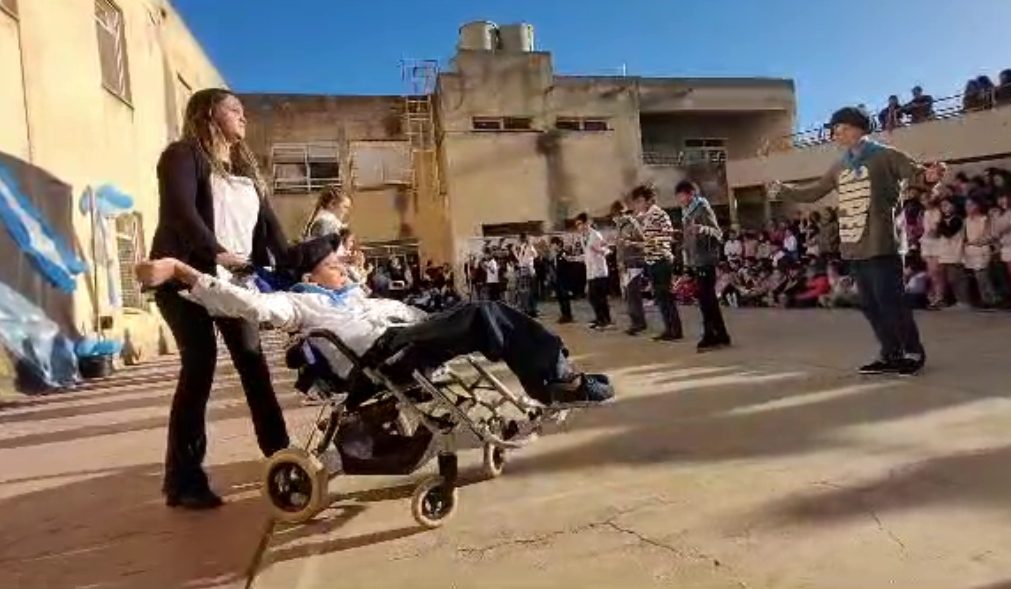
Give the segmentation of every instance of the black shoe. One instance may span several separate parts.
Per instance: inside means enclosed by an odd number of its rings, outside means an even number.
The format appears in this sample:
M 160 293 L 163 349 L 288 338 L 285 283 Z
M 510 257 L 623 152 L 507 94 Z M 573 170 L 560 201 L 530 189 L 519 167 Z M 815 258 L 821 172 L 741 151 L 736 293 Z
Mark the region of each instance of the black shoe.
M 894 374 L 899 372 L 899 366 L 896 360 L 877 359 L 877 360 L 864 365 L 859 368 L 859 373 L 865 375 Z
M 911 354 L 903 357 L 895 362 L 897 369 L 897 373 L 902 376 L 913 376 L 920 373 L 925 365 L 926 357 L 922 354 Z
M 633 326 L 624 331 L 628 336 L 636 336 L 646 330 L 646 326 Z
M 573 318 L 571 317 L 562 317 L 558 319 L 557 324 L 561 325 L 564 324 L 569 324 L 574 322 Z
M 666 342 L 679 341 L 683 339 L 683 335 L 677 334 L 667 333 L 663 333 L 651 338 L 655 341 L 662 342 Z
M 192 510 L 206 510 L 218 508 L 223 505 L 223 499 L 208 488 L 198 492 L 184 492 L 178 493 L 172 492 L 166 493 L 166 505 L 173 508 L 177 507 Z
M 729 346 L 730 342 L 729 338 L 711 339 L 703 338 L 697 345 L 697 353 L 703 353 L 712 351 Z

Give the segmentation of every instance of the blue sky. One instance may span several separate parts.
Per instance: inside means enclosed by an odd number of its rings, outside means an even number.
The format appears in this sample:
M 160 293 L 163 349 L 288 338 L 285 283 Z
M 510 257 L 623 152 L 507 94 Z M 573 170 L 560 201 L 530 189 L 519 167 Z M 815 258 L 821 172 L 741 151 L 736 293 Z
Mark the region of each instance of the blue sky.
M 538 49 L 552 51 L 558 74 L 619 74 L 624 63 L 630 75 L 675 76 L 768 76 L 793 78 L 797 84 L 800 126 L 807 127 L 823 120 L 836 107 L 850 102 L 882 106 L 890 92 L 906 99 L 911 86 L 919 84 L 936 97 L 957 93 L 968 77 L 986 73 L 995 79 L 999 70 L 1011 65 L 1011 0 L 850 0 L 842 3 L 823 0 L 418 0 L 172 0 L 233 88 L 242 91 L 353 94 L 398 94 L 404 90 L 397 65 L 401 58 L 435 58 L 445 62 L 453 52 L 460 23 L 487 19 L 501 24 L 524 21 L 535 25 Z

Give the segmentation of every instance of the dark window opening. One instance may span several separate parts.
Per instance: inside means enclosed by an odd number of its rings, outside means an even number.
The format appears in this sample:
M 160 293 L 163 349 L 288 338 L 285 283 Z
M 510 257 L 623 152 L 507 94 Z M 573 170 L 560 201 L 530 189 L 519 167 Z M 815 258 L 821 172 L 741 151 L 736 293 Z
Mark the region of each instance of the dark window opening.
M 524 117 L 508 117 L 503 119 L 503 128 L 506 130 L 530 130 L 532 127 L 532 119 Z
M 583 122 L 583 131 L 596 132 L 605 131 L 609 130 L 608 127 L 607 121 L 603 120 L 595 119 L 588 119 Z
M 581 130 L 581 125 L 579 119 L 557 119 L 555 127 L 560 130 L 566 130 L 577 131 Z
M 474 118 L 472 121 L 473 130 L 502 130 L 502 119 L 478 118 Z

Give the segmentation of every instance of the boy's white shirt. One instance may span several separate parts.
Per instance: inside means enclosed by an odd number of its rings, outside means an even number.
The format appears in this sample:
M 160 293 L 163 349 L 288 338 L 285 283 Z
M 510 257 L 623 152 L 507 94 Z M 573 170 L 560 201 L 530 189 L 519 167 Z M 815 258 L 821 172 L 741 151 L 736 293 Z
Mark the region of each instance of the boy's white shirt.
M 368 298 L 360 288 L 352 288 L 338 303 L 325 294 L 288 292 L 264 293 L 242 288 L 204 273 L 191 289 L 187 298 L 206 308 L 211 316 L 241 318 L 260 324 L 267 323 L 276 328 L 291 332 L 325 328 L 338 336 L 357 355 L 363 355 L 390 326 L 418 323 L 427 316 L 424 312 L 395 300 Z M 351 361 L 340 355 L 336 369 L 339 377 L 346 377 L 352 368 Z

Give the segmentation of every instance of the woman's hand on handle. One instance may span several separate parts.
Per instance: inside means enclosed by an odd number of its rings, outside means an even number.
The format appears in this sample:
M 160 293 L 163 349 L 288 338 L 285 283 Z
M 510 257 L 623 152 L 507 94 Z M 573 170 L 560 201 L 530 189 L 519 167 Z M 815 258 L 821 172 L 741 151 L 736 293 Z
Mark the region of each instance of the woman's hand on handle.
M 135 267 L 135 272 L 138 279 L 142 286 L 150 288 L 158 287 L 172 279 L 175 276 L 176 266 L 179 262 L 173 258 L 164 258 L 156 260 L 148 260 L 138 263 Z
M 174 258 L 164 258 L 156 260 L 148 260 L 141 262 L 135 266 L 135 273 L 142 286 L 146 288 L 154 288 L 162 285 L 172 280 L 176 280 L 190 286 L 194 285 L 200 277 L 200 272 Z
M 217 264 L 228 270 L 236 270 L 248 267 L 250 262 L 246 257 L 230 252 L 222 252 L 217 255 L 215 260 Z

